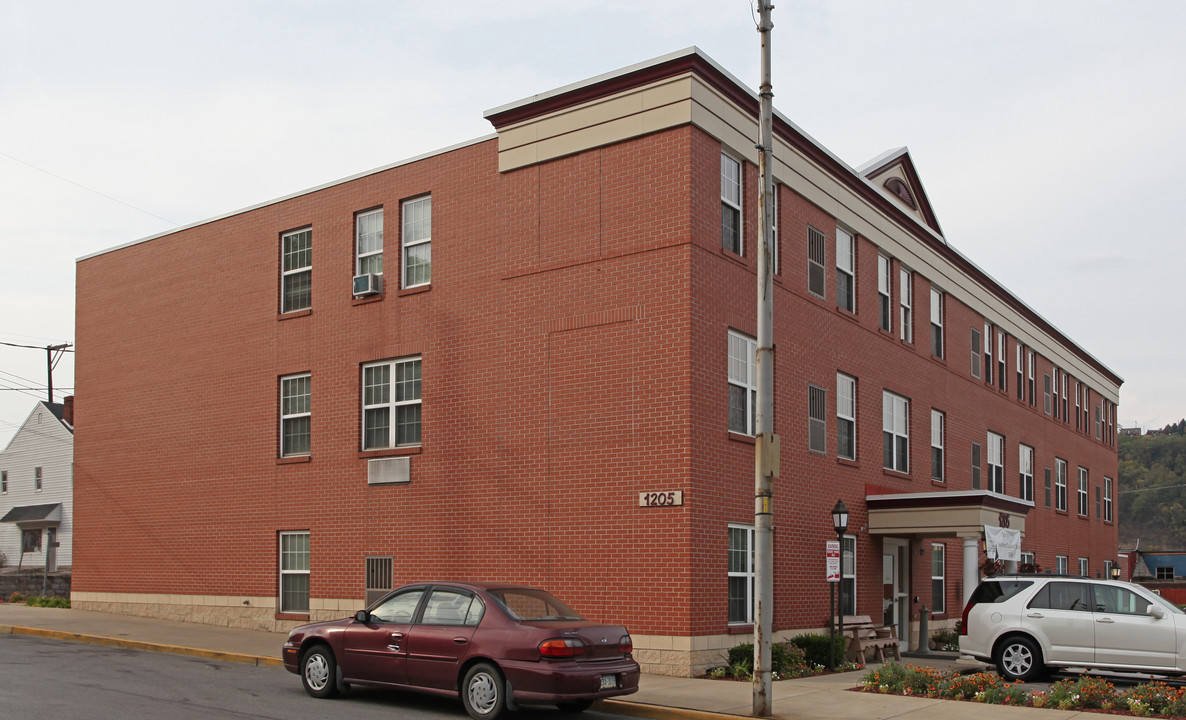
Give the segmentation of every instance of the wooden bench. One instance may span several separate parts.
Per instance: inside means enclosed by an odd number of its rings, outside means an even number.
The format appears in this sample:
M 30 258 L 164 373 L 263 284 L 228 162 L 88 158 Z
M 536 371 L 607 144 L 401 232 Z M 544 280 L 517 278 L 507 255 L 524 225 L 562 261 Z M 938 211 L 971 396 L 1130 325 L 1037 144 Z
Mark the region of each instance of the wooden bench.
M 885 662 L 887 654 L 900 661 L 900 642 L 893 627 L 874 624 L 869 616 L 844 616 L 844 634 L 848 638 L 845 660 L 863 663 L 869 662 L 869 652 L 872 651 L 873 659 L 879 662 Z M 839 623 L 839 617 L 834 620 Z

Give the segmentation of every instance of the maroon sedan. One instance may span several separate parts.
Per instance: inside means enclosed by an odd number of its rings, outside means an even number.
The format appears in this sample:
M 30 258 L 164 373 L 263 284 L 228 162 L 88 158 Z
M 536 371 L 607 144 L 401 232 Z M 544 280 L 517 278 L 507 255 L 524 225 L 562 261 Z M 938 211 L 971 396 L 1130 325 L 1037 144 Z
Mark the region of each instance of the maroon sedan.
M 524 704 L 553 704 L 566 711 L 581 712 L 596 700 L 637 692 L 640 668 L 632 656 L 632 641 L 625 627 L 588 622 L 547 591 L 521 586 L 487 583 L 429 583 L 410 584 L 395 590 L 367 610 L 361 610 L 350 618 L 295 627 L 282 649 L 285 668 L 301 676 L 304 688 L 312 697 L 329 698 L 353 684 L 388 686 L 441 695 L 459 696 L 474 720 L 491 720 Z

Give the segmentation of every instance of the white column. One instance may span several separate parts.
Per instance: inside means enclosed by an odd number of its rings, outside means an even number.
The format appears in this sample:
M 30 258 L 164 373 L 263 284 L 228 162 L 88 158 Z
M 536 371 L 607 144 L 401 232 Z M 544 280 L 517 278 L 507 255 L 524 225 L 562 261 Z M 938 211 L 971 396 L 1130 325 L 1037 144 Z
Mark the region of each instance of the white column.
M 979 582 L 979 566 L 978 559 L 979 537 L 963 537 L 963 601 L 965 606 Z

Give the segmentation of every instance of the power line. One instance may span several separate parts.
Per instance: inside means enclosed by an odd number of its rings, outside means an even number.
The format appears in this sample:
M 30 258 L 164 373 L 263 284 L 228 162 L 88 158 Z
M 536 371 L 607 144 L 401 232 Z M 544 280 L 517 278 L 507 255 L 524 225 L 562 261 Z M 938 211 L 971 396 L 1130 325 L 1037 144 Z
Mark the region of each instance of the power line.
M 1146 488 L 1142 488 L 1123 490 L 1118 491 L 1118 494 L 1125 494 L 1151 491 L 1156 490 L 1178 488 L 1186 487 L 1186 483 L 1160 486 Z
M 168 223 L 176 227 L 178 223 L 155 214 L 108 195 L 39 167 L 1 151 L 0 155 L 62 181 L 68 183 L 104 198 Z

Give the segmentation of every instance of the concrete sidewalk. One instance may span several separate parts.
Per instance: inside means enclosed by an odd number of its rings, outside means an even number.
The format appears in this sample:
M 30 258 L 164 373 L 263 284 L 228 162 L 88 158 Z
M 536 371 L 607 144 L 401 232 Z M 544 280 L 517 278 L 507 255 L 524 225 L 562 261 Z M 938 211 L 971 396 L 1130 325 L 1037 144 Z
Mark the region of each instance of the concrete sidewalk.
M 79 610 L 30 607 L 0 602 L 0 634 L 15 633 L 107 645 L 198 656 L 212 659 L 281 667 L 280 648 L 287 634 L 214 626 Z M 959 716 L 963 720 L 1035 720 L 1078 717 L 1089 720 L 1087 713 L 1002 706 L 852 692 L 865 673 L 860 671 L 773 682 L 773 717 L 777 720 L 945 720 Z M 604 701 L 598 705 L 604 711 L 663 720 L 726 720 L 730 717 L 751 717 L 753 686 L 746 682 L 643 675 L 638 692 L 620 700 Z M 948 656 L 937 655 L 929 658 L 905 658 L 904 663 L 944 670 L 977 670 Z

